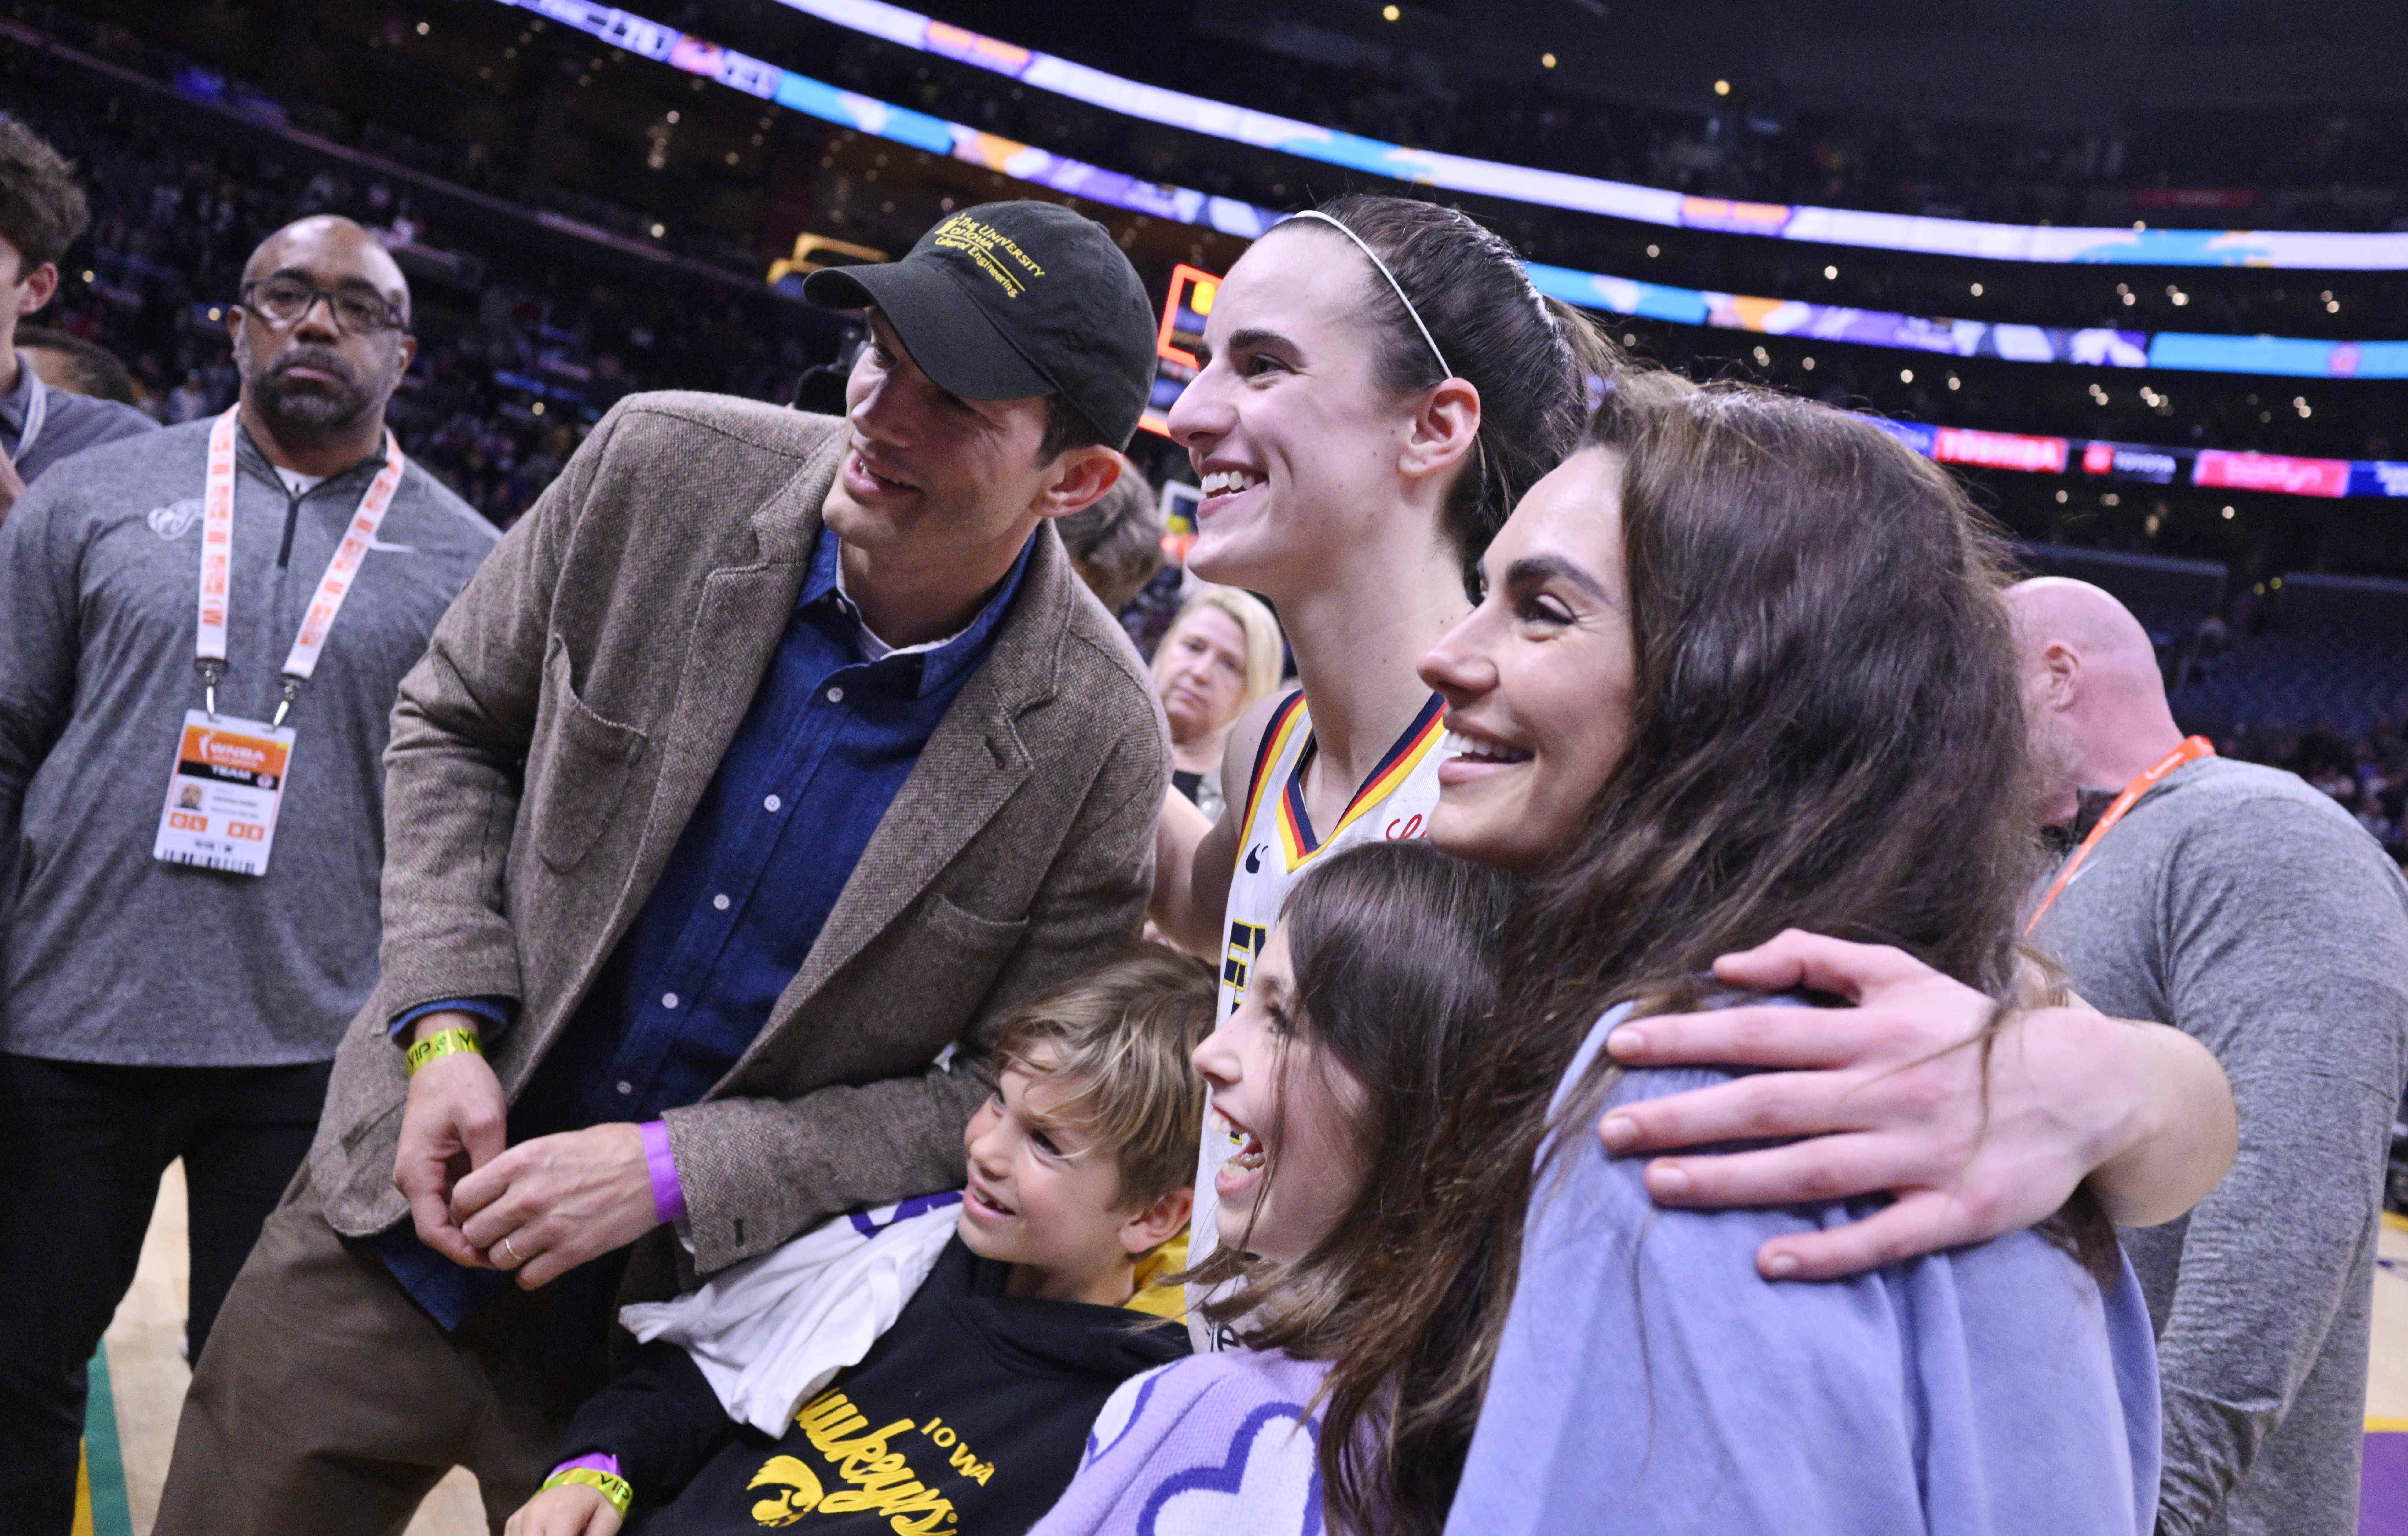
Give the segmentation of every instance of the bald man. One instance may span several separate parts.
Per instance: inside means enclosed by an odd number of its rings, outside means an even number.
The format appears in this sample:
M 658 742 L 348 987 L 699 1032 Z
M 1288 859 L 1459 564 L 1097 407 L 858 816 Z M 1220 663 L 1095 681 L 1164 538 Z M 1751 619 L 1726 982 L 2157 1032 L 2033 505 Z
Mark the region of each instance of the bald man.
M 88 1361 L 132 1276 L 164 1167 L 183 1158 L 192 1215 L 189 1355 L 197 1358 L 225 1290 L 310 1143 L 337 1044 L 376 979 L 383 755 L 395 691 L 452 598 L 495 543 L 498 533 L 390 444 L 383 410 L 413 355 L 408 287 L 387 252 L 350 220 L 316 217 L 276 233 L 250 259 L 229 323 L 241 398 L 226 415 L 89 449 L 42 474 L 0 528 L 0 1154 L 9 1184 L 0 1223 L 0 1503 L 8 1529 L 64 1536 L 71 1518 Z
M 2054 577 L 2023 582 L 2008 594 L 2024 661 L 2027 707 L 2044 775 L 2046 817 L 2066 854 L 2039 882 L 2033 939 L 2065 968 L 2073 988 L 2107 1014 L 2176 1025 L 2209 1045 L 2229 1074 L 2240 1115 L 2240 1155 L 2220 1187 L 2183 1220 L 2122 1233 L 2158 1330 L 2165 1434 L 2159 1532 L 2355 1536 L 2373 1269 L 2390 1125 L 2408 1068 L 2408 886 L 2380 848 L 2338 804 L 2286 772 L 2221 759 L 2173 723 L 2147 633 L 2114 597 L 2086 583 Z M 2122 816 L 2100 829 L 2127 793 L 2138 790 Z

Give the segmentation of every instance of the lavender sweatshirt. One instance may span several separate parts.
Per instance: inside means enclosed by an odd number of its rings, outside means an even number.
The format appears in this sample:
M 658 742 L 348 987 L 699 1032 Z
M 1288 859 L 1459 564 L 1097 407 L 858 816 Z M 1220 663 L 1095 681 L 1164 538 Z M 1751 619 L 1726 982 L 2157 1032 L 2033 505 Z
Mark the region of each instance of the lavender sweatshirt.
M 1842 1224 L 1872 1208 L 1863 1200 L 1718 1213 L 1656 1209 L 1647 1198 L 1639 1159 L 1614 1159 L 1584 1133 L 1555 1181 L 1542 1178 L 1526 1229 L 1517 1289 L 1448 1529 L 1451 1533 L 1667 1536 L 2146 1536 L 2155 1523 L 2158 1470 L 2157 1381 L 2147 1311 L 2128 1264 L 2105 1292 L 2062 1251 L 2030 1230 L 1827 1283 L 1770 1283 L 1756 1276 L 1752 1255 L 1769 1236 Z M 1721 1071 L 1631 1072 L 1608 1102 L 1657 1097 L 1728 1079 Z M 1626 1008 L 1602 1017 L 1563 1081 L 1576 1084 Z
M 1183 1358 L 1123 1383 L 1097 1416 L 1077 1475 L 1058 1503 L 1029 1533 L 1033 1536 L 1317 1536 L 1325 1529 L 1316 1461 L 1319 1416 L 1307 1411 L 1327 1368 L 1274 1351 L 1235 1350 Z

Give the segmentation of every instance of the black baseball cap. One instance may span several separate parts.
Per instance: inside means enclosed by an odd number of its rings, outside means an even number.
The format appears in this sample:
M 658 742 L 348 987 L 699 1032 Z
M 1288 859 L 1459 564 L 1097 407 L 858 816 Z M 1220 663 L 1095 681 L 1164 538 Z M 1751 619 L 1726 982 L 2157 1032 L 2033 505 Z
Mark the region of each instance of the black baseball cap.
M 966 399 L 1013 399 L 1059 393 L 1115 448 L 1126 447 L 1148 401 L 1155 371 L 1155 326 L 1149 299 L 1133 266 L 1101 225 L 1066 207 L 1039 200 L 984 204 L 947 216 L 896 263 L 816 271 L 804 281 L 805 299 L 824 309 L 880 309 L 916 365 L 937 385 Z

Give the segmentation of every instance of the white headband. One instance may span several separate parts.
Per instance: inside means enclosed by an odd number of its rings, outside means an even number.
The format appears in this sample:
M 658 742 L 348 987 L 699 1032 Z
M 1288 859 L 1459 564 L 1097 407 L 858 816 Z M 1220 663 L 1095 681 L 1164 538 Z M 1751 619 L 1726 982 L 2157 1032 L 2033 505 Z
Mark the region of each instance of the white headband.
M 1337 219 L 1320 211 L 1309 210 L 1293 214 L 1290 219 L 1316 220 L 1335 229 L 1354 244 L 1387 281 L 1423 337 L 1446 377 L 1456 377 L 1417 310 L 1386 263 L 1355 232 Z

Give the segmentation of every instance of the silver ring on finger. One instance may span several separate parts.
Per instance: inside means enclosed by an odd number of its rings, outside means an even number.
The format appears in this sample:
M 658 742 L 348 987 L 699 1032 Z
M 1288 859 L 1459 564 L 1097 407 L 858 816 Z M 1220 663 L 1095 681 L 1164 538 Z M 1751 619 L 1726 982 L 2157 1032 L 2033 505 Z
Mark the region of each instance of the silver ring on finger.
M 522 1266 L 525 1263 L 524 1259 L 517 1254 L 510 1235 L 506 1235 L 501 1245 L 511 1260 L 514 1268 Z

